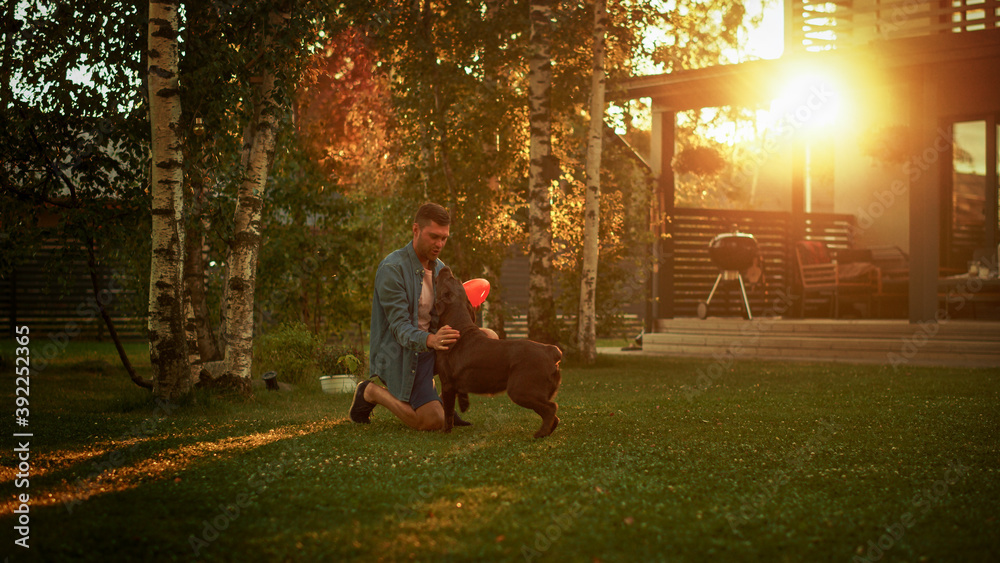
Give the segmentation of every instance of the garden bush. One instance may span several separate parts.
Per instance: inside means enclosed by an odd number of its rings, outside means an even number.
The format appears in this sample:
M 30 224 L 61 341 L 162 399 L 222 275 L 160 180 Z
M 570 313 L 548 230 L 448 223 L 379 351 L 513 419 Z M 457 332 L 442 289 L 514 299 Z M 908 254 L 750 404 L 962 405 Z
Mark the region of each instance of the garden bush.
M 323 341 L 302 322 L 291 322 L 280 325 L 277 329 L 261 336 L 256 339 L 254 353 L 254 370 L 257 377 L 269 371 L 277 372 L 279 381 L 295 384 L 317 378 L 321 374 L 315 359 L 319 350 L 324 346 Z

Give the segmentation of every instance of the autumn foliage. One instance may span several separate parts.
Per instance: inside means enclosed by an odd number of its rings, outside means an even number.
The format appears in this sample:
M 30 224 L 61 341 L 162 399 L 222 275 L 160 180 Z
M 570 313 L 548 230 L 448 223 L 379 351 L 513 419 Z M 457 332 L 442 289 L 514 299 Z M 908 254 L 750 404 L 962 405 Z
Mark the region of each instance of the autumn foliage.
M 386 180 L 371 182 L 368 176 L 374 171 L 387 170 L 390 159 L 389 129 L 392 116 L 387 76 L 380 72 L 373 43 L 363 31 L 352 27 L 333 37 L 323 51 L 314 56 L 296 98 L 294 110 L 297 140 L 300 147 L 336 184 L 342 193 L 360 189 L 375 195 L 385 195 L 391 187 Z

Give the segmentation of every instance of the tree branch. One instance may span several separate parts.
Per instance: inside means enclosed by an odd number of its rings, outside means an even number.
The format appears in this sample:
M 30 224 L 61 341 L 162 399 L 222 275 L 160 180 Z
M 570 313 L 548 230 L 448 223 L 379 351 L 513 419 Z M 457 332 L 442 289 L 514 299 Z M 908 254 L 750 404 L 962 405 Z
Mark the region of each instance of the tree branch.
M 39 194 L 20 189 L 9 182 L 6 176 L 0 176 L 0 186 L 5 191 L 11 193 L 23 201 L 35 204 L 46 204 L 66 209 L 72 209 L 78 207 L 75 205 L 57 201 L 47 197 L 38 195 Z M 35 186 L 43 184 L 46 180 L 40 180 Z
M 85 237 L 88 255 L 88 268 L 91 281 L 93 294 L 103 320 L 115 345 L 122 363 L 133 382 L 140 387 L 152 390 L 152 381 L 144 380 L 137 375 L 129 360 L 113 322 L 100 297 L 100 286 L 97 273 L 97 264 L 93 238 L 88 229 Z M 34 142 L 40 153 L 63 184 L 69 189 L 74 208 L 80 206 L 74 182 L 60 169 L 51 161 L 32 130 L 30 133 Z

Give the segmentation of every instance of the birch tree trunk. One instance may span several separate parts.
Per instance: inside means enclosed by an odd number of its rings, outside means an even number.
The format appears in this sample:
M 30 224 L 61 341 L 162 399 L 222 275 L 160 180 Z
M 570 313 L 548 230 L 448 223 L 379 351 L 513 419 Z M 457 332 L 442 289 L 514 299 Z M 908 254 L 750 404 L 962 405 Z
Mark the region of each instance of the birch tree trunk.
M 191 186 L 193 194 L 188 210 L 191 220 L 187 225 L 185 236 L 184 280 L 185 302 L 192 306 L 187 310 L 187 326 L 190 354 L 197 354 L 197 363 L 215 361 L 221 358 L 221 354 L 209 320 L 209 311 L 207 303 L 206 277 L 204 251 L 205 235 L 209 227 L 208 219 L 204 214 L 203 203 L 206 193 L 204 180 L 195 170 L 195 177 L 188 176 L 186 185 Z M 191 366 L 195 373 L 200 372 L 200 367 Z
M 590 112 L 590 121 L 586 162 L 586 180 L 583 243 L 583 258 L 580 293 L 578 332 L 577 337 L 581 359 L 587 364 L 593 364 L 596 360 L 596 291 L 599 249 L 600 204 L 600 179 L 605 103 L 605 70 L 604 66 L 605 38 L 607 21 L 606 0 L 594 0 L 593 61 Z
M 184 325 L 188 363 L 192 384 L 195 385 L 199 384 L 201 367 L 203 363 L 199 350 L 198 343 L 198 336 L 192 297 L 190 290 L 187 286 L 187 278 L 186 265 L 182 274 L 182 299 L 184 318 Z M 185 256 L 184 263 L 187 264 L 188 255 L 185 249 Z M 186 241 L 183 247 L 187 247 Z
M 552 0 L 531 0 L 530 4 L 529 75 L 529 121 L 530 131 L 529 154 L 529 282 L 528 339 L 555 344 L 556 336 L 553 332 L 555 317 L 552 283 L 552 227 L 550 192 L 551 182 L 558 177 L 557 167 L 551 154 L 551 119 L 550 94 L 552 81 L 550 48 L 551 38 Z
M 245 176 L 239 188 L 234 221 L 234 238 L 228 262 L 229 272 L 225 289 L 226 322 L 223 366 L 220 384 L 249 392 L 253 356 L 254 296 L 258 258 L 261 241 L 261 215 L 266 184 L 274 154 L 278 121 L 277 116 L 280 108 L 274 98 L 275 74 L 273 69 L 267 68 L 252 80 L 254 85 L 254 110 L 253 117 L 244 139 Z M 285 19 L 281 14 L 271 13 L 268 34 L 264 41 L 263 49 L 269 48 L 276 29 Z
M 171 401 L 191 391 L 192 381 L 188 360 L 184 321 L 182 282 L 183 243 L 181 236 L 181 221 L 183 206 L 183 178 L 181 142 L 178 125 L 181 113 L 178 85 L 178 0 L 149 2 L 148 43 L 148 79 L 151 129 L 152 177 L 152 252 L 149 299 L 149 340 L 153 379 L 153 394 L 158 398 Z
M 194 170 L 194 177 L 189 173 L 193 171 L 190 167 L 187 182 L 194 193 L 187 208 L 191 219 L 186 225 L 184 231 L 184 255 L 183 282 L 185 317 L 185 328 L 188 345 L 188 356 L 194 384 L 199 384 L 206 363 L 221 360 L 221 355 L 209 319 L 206 284 L 205 260 L 203 252 L 208 221 L 203 214 L 202 201 L 205 191 L 204 184 L 198 176 L 198 171 Z
M 205 245 L 206 235 L 211 225 L 206 205 L 213 188 L 216 163 L 211 163 L 211 154 L 219 152 L 219 140 L 226 135 L 217 125 L 222 107 L 230 104 L 207 103 L 206 94 L 216 99 L 209 85 L 212 77 L 192 76 L 200 69 L 216 63 L 217 54 L 212 48 L 218 40 L 218 30 L 222 25 L 222 12 L 210 2 L 188 2 L 185 6 L 185 20 L 187 48 L 181 63 L 181 74 L 192 68 L 185 77 L 187 87 L 182 93 L 182 123 L 190 125 L 192 135 L 186 138 L 184 148 L 185 172 L 185 210 L 186 220 L 184 226 L 185 252 L 183 273 L 189 349 L 196 385 L 200 377 L 201 364 L 221 359 L 221 353 L 211 323 L 208 303 Z M 204 121 L 209 123 L 207 130 Z

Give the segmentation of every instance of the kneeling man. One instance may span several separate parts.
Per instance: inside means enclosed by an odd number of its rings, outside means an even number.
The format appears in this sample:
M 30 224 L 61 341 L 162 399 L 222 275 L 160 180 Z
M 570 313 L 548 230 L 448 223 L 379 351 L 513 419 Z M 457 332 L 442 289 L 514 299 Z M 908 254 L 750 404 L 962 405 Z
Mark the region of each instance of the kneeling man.
M 387 387 L 371 384 L 372 380 L 363 381 L 357 387 L 350 411 L 351 420 L 358 423 L 369 423 L 371 410 L 381 404 L 411 428 L 422 430 L 439 430 L 444 424 L 444 411 L 433 381 L 434 374 L 435 350 L 446 350 L 458 340 L 459 332 L 446 325 L 432 333 L 429 328 L 434 325 L 434 278 L 445 265 L 438 257 L 449 237 L 450 217 L 449 212 L 438 204 L 429 203 L 420 207 L 412 225 L 413 240 L 389 255 L 378 265 L 372 302 L 369 365 L 372 376 L 381 379 Z M 469 425 L 459 421 L 456 415 L 455 425 Z

